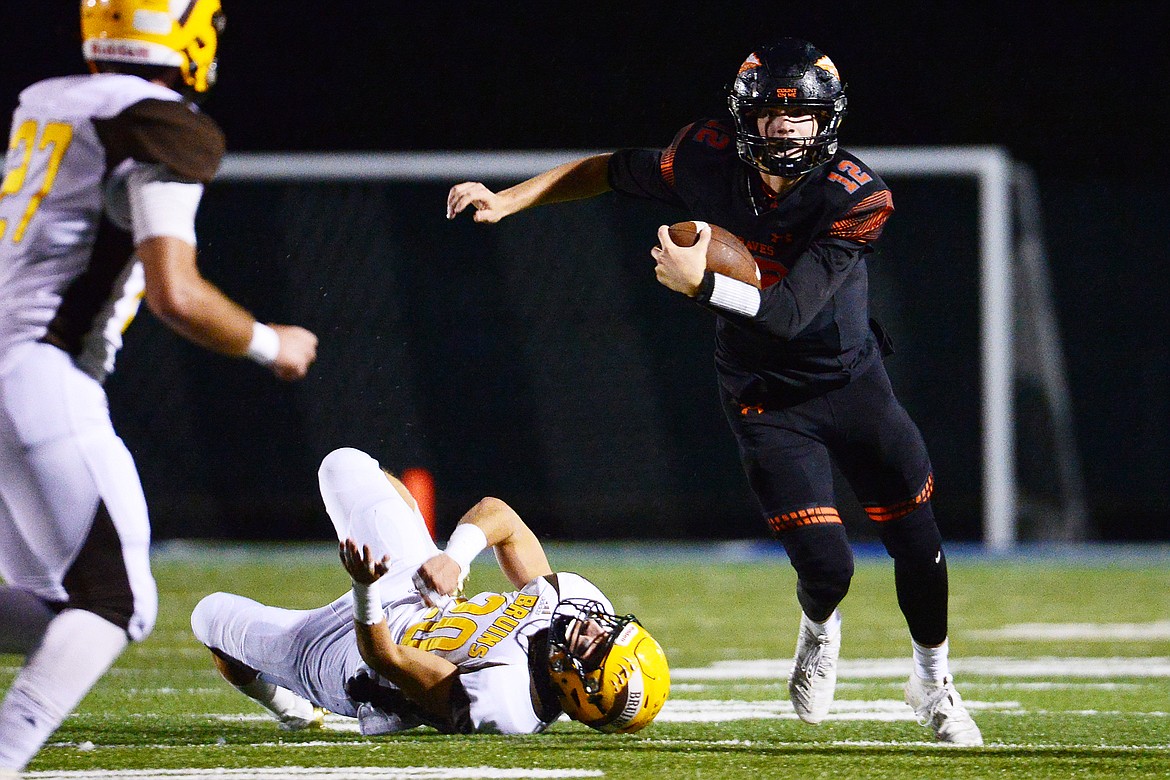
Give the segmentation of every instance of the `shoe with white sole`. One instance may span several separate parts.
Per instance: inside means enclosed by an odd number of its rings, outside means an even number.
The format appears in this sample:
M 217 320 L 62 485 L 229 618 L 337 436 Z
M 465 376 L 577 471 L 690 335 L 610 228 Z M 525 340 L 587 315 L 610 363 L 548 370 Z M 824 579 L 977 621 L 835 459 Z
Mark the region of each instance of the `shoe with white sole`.
M 965 707 L 959 694 L 954 686 L 952 677 L 948 675 L 941 684 L 929 683 L 912 673 L 904 688 L 906 701 L 914 710 L 919 723 L 932 729 L 938 741 L 957 746 L 982 746 L 983 742 L 980 730 Z
M 836 678 L 836 669 L 841 643 L 840 615 L 835 610 L 823 629 L 818 630 L 807 616 L 802 615 L 794 659 L 794 666 L 788 679 L 788 686 L 790 698 L 798 717 L 808 724 L 819 724 L 828 713 L 834 697 Z

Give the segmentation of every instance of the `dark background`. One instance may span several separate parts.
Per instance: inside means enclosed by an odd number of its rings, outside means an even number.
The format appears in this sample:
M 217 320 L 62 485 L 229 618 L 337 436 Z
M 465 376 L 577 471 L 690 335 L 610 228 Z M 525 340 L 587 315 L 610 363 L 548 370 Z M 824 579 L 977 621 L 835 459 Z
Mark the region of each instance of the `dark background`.
M 845 146 L 999 144 L 1036 173 L 1094 538 L 1113 540 L 1170 538 L 1170 290 L 1163 209 L 1170 200 L 1167 5 L 1161 2 L 917 3 L 459 3 L 409 10 L 384 3 L 229 2 L 219 85 L 204 107 L 226 130 L 231 151 L 590 149 L 665 145 L 681 125 L 723 110 L 723 88 L 751 48 L 785 34 L 808 38 L 832 56 L 848 86 L 851 111 L 842 131 Z M 439 219 L 444 190 L 211 188 L 199 216 L 205 273 L 264 318 L 300 321 L 321 333 L 322 359 L 307 383 L 276 387 L 258 368 L 200 354 L 141 315 L 109 388 L 115 421 L 138 459 L 159 536 L 325 536 L 312 478 L 319 457 L 339 443 L 365 447 L 395 468 L 423 464 L 437 473 L 442 523 L 452 524 L 467 501 L 493 491 L 511 500 L 547 534 L 566 535 L 760 536 L 710 389 L 709 321 L 658 291 L 635 264 L 590 275 L 548 247 L 589 234 L 591 220 L 619 221 L 630 235 L 645 235 L 663 215 L 646 210 L 620 211 L 610 200 L 517 218 L 492 229 Z M 969 427 L 947 425 L 976 415 L 973 343 L 943 338 L 948 311 L 966 317 L 977 294 L 967 227 L 939 202 L 959 204 L 969 191 L 919 191 L 913 182 L 892 182 L 900 214 L 937 215 L 936 253 L 891 273 L 913 312 L 895 323 L 902 348 L 889 367 L 941 470 L 938 512 L 948 537 L 976 537 L 978 482 Z M 82 70 L 75 2 L 7 3 L 0 12 L 0 105 L 12 106 L 21 87 L 39 78 Z M 661 391 L 620 417 L 623 369 Z M 433 200 L 434 219 L 402 221 L 398 204 L 413 197 Z M 330 225 L 303 225 L 308 204 L 345 222 L 347 245 Z M 581 400 L 582 416 L 552 414 L 551 393 Z M 604 252 L 641 259 L 646 248 L 619 236 Z M 435 252 L 430 258 L 388 246 L 402 236 Z M 470 243 L 485 246 L 477 263 L 450 254 Z M 370 353 L 331 352 L 330 341 L 368 346 Z M 516 257 L 532 258 L 537 273 L 516 271 Z M 895 231 L 882 251 L 893 255 L 904 245 Z M 552 314 L 538 305 L 548 298 L 566 306 Z

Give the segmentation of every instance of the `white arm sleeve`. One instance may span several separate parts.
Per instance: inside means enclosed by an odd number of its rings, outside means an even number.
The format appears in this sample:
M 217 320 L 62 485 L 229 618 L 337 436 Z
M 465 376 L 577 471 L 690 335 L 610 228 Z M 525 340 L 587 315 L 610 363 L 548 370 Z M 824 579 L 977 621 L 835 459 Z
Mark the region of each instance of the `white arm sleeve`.
M 178 238 L 192 245 L 196 246 L 195 217 L 203 191 L 203 184 L 179 179 L 162 165 L 138 165 L 130 172 L 127 181 L 133 236 L 135 247 L 150 238 L 158 236 L 170 236 Z

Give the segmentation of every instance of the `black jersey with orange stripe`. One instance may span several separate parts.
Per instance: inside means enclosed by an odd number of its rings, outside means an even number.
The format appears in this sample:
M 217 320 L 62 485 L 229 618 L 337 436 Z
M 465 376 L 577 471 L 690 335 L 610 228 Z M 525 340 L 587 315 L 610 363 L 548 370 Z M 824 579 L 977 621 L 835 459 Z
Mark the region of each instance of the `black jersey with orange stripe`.
M 878 174 L 852 154 L 840 149 L 827 163 L 810 172 L 779 198 L 767 191 L 759 174 L 736 156 L 734 127 L 728 122 L 711 118 L 685 126 L 666 149 L 622 149 L 611 155 L 608 182 L 618 193 L 658 201 L 680 208 L 686 217 L 720 225 L 740 237 L 758 261 L 764 285 L 758 314 L 750 318 L 718 308 L 716 362 L 723 387 L 742 404 L 789 405 L 844 385 L 879 359 L 880 351 L 869 318 L 866 260 L 894 208 L 891 193 Z

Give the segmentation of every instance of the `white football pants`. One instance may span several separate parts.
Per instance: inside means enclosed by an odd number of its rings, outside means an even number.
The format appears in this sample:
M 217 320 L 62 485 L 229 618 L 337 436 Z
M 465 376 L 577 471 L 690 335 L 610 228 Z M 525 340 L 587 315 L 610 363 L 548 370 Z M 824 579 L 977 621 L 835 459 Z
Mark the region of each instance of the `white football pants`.
M 145 500 L 133 458 L 111 425 L 106 394 L 99 383 L 76 368 L 68 354 L 49 344 L 34 343 L 18 346 L 5 362 L 10 367 L 0 378 L 0 575 L 9 585 L 24 589 L 49 602 L 70 602 L 70 606 L 92 610 L 123 627 L 131 640 L 142 640 L 153 627 L 157 613 L 157 589 L 149 565 L 150 530 Z M 83 581 L 85 593 L 69 593 L 68 582 Z M 83 546 L 86 554 L 76 568 Z
M 345 695 L 344 686 L 362 664 L 353 629 L 352 594 L 348 592 L 330 604 L 313 610 L 293 610 L 265 605 L 245 597 L 227 593 L 214 593 L 202 599 L 192 613 L 192 630 L 200 642 L 259 672 L 262 679 L 287 689 L 337 714 L 356 717 L 358 706 Z M 340 540 L 352 535 L 359 546 L 368 544 L 375 556 L 391 555 L 389 571 L 379 580 L 383 606 L 398 604 L 413 614 L 423 607 L 411 581 L 420 564 L 439 553 L 417 508 L 409 505 L 385 476 L 376 460 L 358 449 L 341 448 L 327 455 L 319 470 L 320 489 L 328 513 Z

